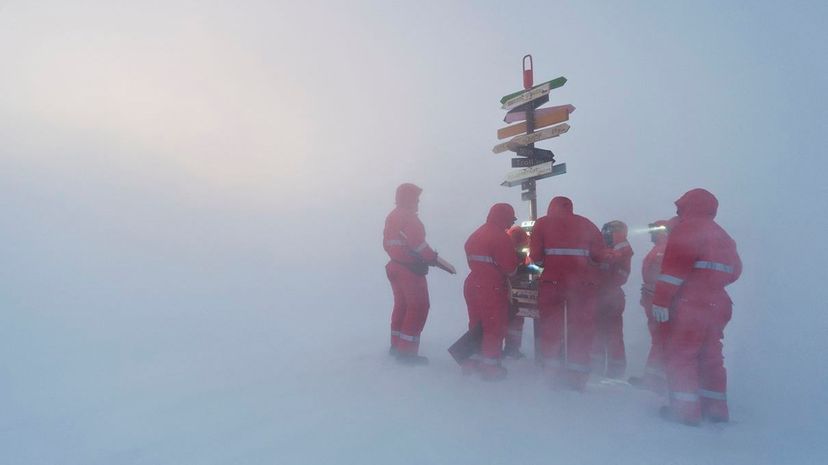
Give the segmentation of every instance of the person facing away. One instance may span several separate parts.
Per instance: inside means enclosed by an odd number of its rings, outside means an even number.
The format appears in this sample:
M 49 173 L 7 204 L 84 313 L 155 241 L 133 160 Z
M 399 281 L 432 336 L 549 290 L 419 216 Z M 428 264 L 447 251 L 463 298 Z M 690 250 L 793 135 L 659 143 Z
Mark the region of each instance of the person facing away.
M 619 378 L 623 376 L 626 369 L 626 358 L 623 333 L 623 314 L 625 307 L 625 295 L 622 289 L 629 276 L 633 251 L 627 239 L 627 227 L 625 223 L 617 220 L 603 224 L 602 233 L 605 245 L 615 251 L 615 260 L 611 263 L 603 263 L 599 265 L 600 274 L 598 302 L 598 310 L 596 316 L 596 332 L 593 345 L 592 357 L 593 367 L 597 368 L 598 374 L 611 378 Z
M 425 325 L 430 304 L 426 276 L 429 266 L 436 264 L 437 254 L 425 240 L 425 227 L 418 217 L 419 196 L 423 190 L 414 184 L 404 183 L 397 187 L 395 199 L 397 205 L 386 218 L 383 234 L 383 247 L 391 259 L 386 266 L 386 273 L 391 285 L 394 301 L 391 319 L 391 344 L 389 353 L 402 363 L 415 365 L 428 363 L 428 359 L 418 354 L 421 333 Z
M 497 203 L 491 207 L 485 223 L 471 234 L 465 244 L 465 250 L 470 272 L 464 284 L 464 296 L 467 304 L 470 330 L 478 326 L 482 327 L 482 337 L 479 355 L 464 362 L 463 371 L 468 374 L 478 372 L 482 379 L 491 381 L 502 379 L 506 376 L 506 369 L 501 365 L 502 349 L 508 321 L 509 294 L 507 278 L 516 270 L 518 260 L 506 230 L 516 221 L 514 209 L 507 203 Z
M 676 201 L 678 221 L 669 234 L 659 277 L 656 284 L 652 310 L 654 319 L 660 323 L 670 322 L 670 333 L 667 343 L 667 373 L 669 392 L 669 405 L 661 408 L 660 413 L 666 419 L 697 426 L 703 418 L 713 422 L 729 422 L 726 390 L 727 378 L 722 356 L 724 329 L 732 315 L 732 301 L 724 288 L 738 279 L 743 268 L 735 242 L 715 220 L 719 202 L 713 194 L 703 189 L 692 189 Z
M 613 252 L 605 247 L 600 231 L 591 221 L 579 215 L 574 214 L 572 201 L 566 197 L 559 196 L 551 200 L 546 215 L 536 220 L 530 240 L 530 257 L 533 262 L 544 268 L 540 278 L 538 294 L 538 305 L 540 320 L 540 349 L 545 370 L 553 376 L 555 384 L 562 387 L 577 390 L 584 390 L 590 372 L 590 354 L 594 330 L 594 319 L 597 301 L 596 283 L 597 279 L 592 262 L 603 263 L 613 259 Z M 567 347 L 563 347 L 565 330 Z

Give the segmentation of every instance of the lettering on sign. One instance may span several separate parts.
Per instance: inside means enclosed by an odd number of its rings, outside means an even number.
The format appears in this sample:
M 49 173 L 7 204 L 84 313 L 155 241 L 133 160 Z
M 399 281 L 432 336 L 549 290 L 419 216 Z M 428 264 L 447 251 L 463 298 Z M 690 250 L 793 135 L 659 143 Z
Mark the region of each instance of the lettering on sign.
M 530 134 L 523 134 L 515 137 L 506 142 L 501 143 L 495 146 L 492 151 L 496 154 L 511 150 L 511 151 L 515 151 L 520 147 L 524 146 L 543 140 L 555 137 L 567 132 L 570 128 L 569 124 L 565 123 L 559 125 L 543 129 Z
M 535 89 L 547 86 L 551 89 L 555 89 L 560 87 L 564 85 L 567 81 L 565 77 L 562 76 L 557 78 L 537 85 L 529 89 L 520 90 L 507 95 L 501 98 L 500 101 L 501 104 L 506 104 L 508 101 L 513 100 L 518 97 L 525 93 L 530 92 Z
M 511 164 L 512 168 L 518 168 L 531 167 L 551 160 L 547 159 L 522 158 L 521 158 L 511 158 Z
M 536 181 L 542 179 L 566 173 L 566 163 L 553 166 L 553 162 L 544 162 L 544 163 L 520 170 L 508 174 L 505 181 L 500 185 L 508 187 L 519 185 L 528 180 Z
M 549 161 L 553 159 L 554 155 L 552 151 L 548 150 L 530 147 L 519 147 L 516 152 L 517 155 L 521 157 L 526 157 L 541 160 Z
M 550 93 L 551 86 L 547 83 L 531 89 L 504 102 L 502 108 L 506 110 L 510 110 L 531 101 L 542 97 Z

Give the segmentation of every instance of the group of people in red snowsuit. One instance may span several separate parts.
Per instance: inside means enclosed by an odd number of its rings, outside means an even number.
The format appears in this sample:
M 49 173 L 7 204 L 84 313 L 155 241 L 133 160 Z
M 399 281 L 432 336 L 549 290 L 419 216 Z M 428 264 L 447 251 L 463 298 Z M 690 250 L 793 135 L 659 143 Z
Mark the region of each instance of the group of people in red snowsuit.
M 627 240 L 627 226 L 621 221 L 610 221 L 600 230 L 590 220 L 574 213 L 572 201 L 563 196 L 552 198 L 546 214 L 535 222 L 530 236 L 513 224 L 516 220 L 514 208 L 503 202 L 492 206 L 485 222 L 470 235 L 464 246 L 470 271 L 463 288 L 469 316 L 469 328 L 483 330 L 478 353 L 463 362 L 463 373 L 478 373 L 483 380 L 501 380 L 507 373 L 501 362 L 504 354 L 519 354 L 523 318 L 509 318 L 510 295 L 509 278 L 522 265 L 542 267 L 538 287 L 539 360 L 557 386 L 583 391 L 591 372 L 610 377 L 623 376 L 626 366 L 623 336 L 624 286 L 628 279 L 633 252 Z M 722 350 L 723 331 L 730 318 L 732 304 L 724 288 L 742 273 L 735 242 L 714 220 L 719 203 L 714 196 L 704 189 L 692 189 L 676 201 L 677 217 L 650 225 L 654 247 L 644 260 L 642 298 L 652 341 L 644 378 L 631 378 L 631 382 L 668 394 L 670 403 L 660 411 L 665 418 L 696 425 L 704 418 L 713 421 L 729 421 Z M 425 276 L 429 266 L 438 266 L 438 255 L 425 240 L 425 230 L 417 215 L 420 187 L 405 183 L 396 190 L 396 208 L 387 216 L 384 233 L 384 247 L 391 259 L 385 268 L 395 297 L 391 320 L 391 353 L 403 364 L 426 364 L 428 359 L 418 354 L 419 340 L 430 307 Z M 528 245 L 528 256 L 519 253 Z

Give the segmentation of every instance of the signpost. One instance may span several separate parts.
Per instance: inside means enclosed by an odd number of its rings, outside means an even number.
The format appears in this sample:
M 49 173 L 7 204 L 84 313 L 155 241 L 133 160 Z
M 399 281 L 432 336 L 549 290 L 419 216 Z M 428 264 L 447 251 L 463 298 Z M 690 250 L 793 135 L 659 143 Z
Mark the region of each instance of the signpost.
M 549 150 L 535 148 L 534 144 L 540 141 L 557 137 L 571 129 L 567 122 L 576 108 L 570 104 L 539 108 L 549 101 L 551 91 L 562 87 L 567 81 L 565 77 L 560 77 L 534 85 L 534 67 L 531 55 L 524 55 L 523 60 L 522 78 L 524 89 L 504 96 L 499 100 L 503 109 L 508 111 L 504 118 L 505 123 L 516 123 L 499 129 L 497 133 L 498 139 L 512 138 L 507 141 L 495 145 L 492 150 L 495 154 L 510 151 L 515 152 L 519 158 L 511 158 L 511 166 L 520 170 L 509 173 L 502 185 L 509 187 L 520 185 L 523 190 L 522 199 L 530 202 L 530 220 L 537 219 L 537 204 L 536 181 L 566 173 L 566 164 L 555 165 L 554 154 Z

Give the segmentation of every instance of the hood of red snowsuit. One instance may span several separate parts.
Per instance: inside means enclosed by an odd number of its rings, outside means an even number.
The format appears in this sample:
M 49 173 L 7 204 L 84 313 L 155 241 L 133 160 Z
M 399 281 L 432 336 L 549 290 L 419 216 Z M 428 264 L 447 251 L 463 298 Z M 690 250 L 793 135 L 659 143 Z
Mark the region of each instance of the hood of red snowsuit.
M 715 196 L 705 189 L 697 188 L 689 191 L 676 201 L 677 213 L 680 218 L 708 218 L 713 219 L 716 215 L 718 206 L 718 202 Z
M 612 245 L 618 244 L 627 240 L 628 226 L 623 222 L 618 220 L 614 220 L 605 224 L 602 229 L 602 233 L 604 230 L 611 229 L 612 231 Z
M 652 223 L 652 228 L 661 227 L 666 228 L 660 231 L 652 231 L 651 234 L 654 239 L 654 243 L 658 244 L 666 242 L 669 232 L 670 228 L 676 224 L 678 217 L 674 217 L 673 219 L 669 220 L 658 220 Z
M 407 209 L 416 211 L 419 201 L 419 197 L 422 191 L 422 189 L 415 185 L 410 183 L 406 183 L 399 185 L 396 191 L 395 202 L 397 206 Z
M 513 225 L 507 232 L 511 239 L 513 244 L 516 248 L 521 248 L 527 246 L 529 242 L 529 237 L 527 233 L 518 225 Z
M 516 219 L 514 209 L 510 204 L 504 203 L 497 203 L 492 206 L 487 217 L 486 222 L 497 226 L 504 230 L 512 225 Z
M 573 206 L 572 201 L 568 198 L 563 196 L 559 196 L 552 199 L 549 204 L 547 212 L 548 216 L 564 216 L 573 214 Z

